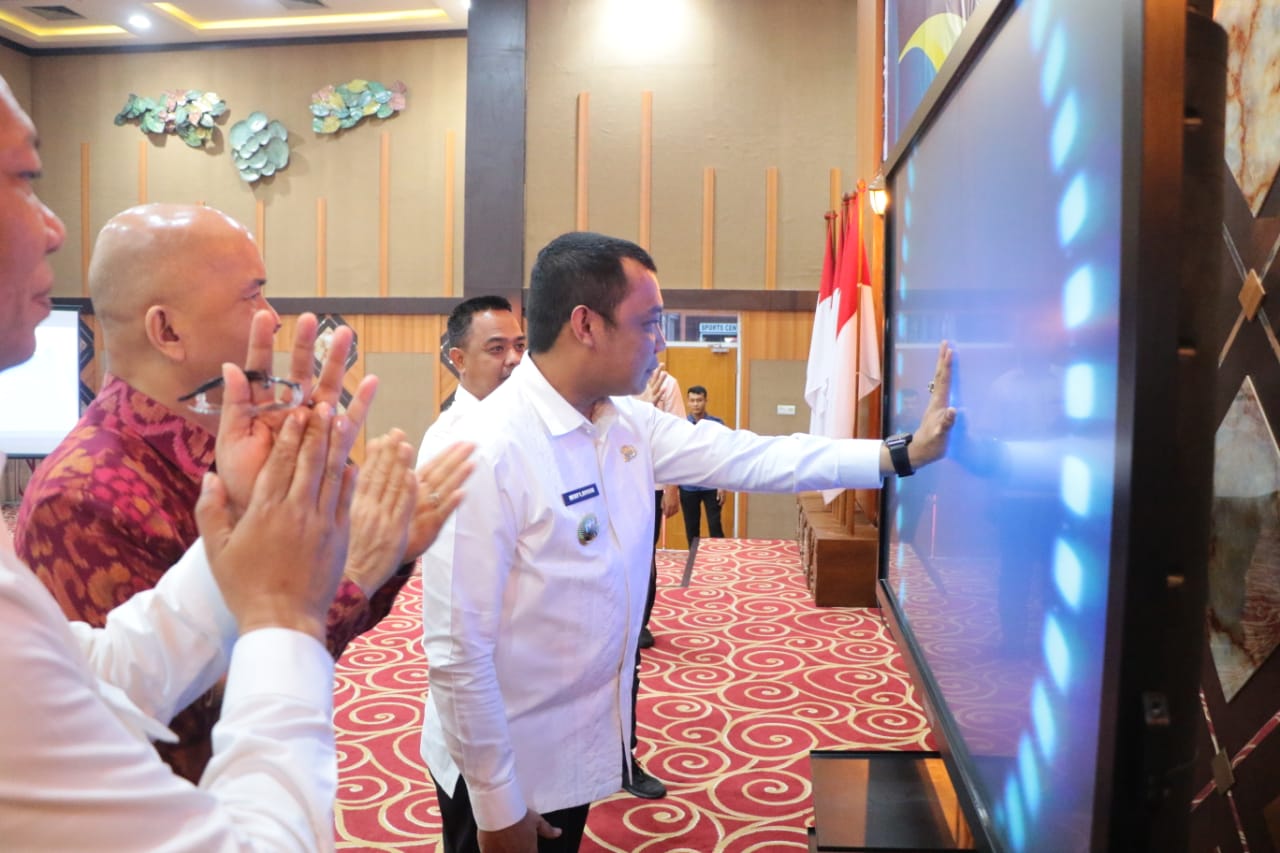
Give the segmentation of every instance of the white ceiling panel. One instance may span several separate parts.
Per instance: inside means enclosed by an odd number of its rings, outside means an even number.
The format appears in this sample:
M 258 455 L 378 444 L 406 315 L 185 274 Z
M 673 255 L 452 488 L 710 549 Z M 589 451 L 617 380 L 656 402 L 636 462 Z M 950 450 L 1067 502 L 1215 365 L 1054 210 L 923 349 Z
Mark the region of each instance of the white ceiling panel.
M 35 50 L 113 46 L 146 46 L 259 39 L 305 39 L 319 37 L 459 30 L 466 29 L 468 0 L 172 0 L 168 2 L 132 2 L 128 0 L 0 0 L 0 37 Z

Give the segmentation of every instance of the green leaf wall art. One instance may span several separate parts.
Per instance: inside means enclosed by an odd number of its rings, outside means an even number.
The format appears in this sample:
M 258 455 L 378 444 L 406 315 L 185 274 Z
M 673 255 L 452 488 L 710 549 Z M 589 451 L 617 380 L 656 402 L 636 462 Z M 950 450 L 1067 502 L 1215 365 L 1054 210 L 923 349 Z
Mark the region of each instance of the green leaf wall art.
M 396 81 L 389 86 L 373 81 L 356 79 L 344 84 L 326 86 L 313 94 L 310 110 L 313 116 L 313 129 L 316 133 L 331 134 L 352 127 L 367 117 L 387 118 L 404 109 L 406 105 L 407 89 L 402 82 Z
M 264 113 L 256 111 L 232 126 L 228 134 L 228 140 L 233 160 L 243 181 L 252 183 L 263 177 L 271 176 L 285 167 L 289 160 L 288 132 L 282 123 L 277 120 L 269 120 Z
M 216 93 L 193 90 L 170 90 L 155 99 L 130 94 L 124 106 L 114 119 L 114 123 L 119 126 L 129 121 L 136 121 L 142 132 L 150 134 L 174 133 L 191 148 L 202 148 L 211 141 L 216 119 L 227 111 L 227 105 Z

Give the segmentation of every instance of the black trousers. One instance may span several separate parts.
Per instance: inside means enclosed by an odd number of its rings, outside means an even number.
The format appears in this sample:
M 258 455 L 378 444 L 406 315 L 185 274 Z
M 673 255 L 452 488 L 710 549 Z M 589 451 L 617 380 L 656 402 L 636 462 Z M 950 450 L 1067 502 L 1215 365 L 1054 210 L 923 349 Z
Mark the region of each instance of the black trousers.
M 691 543 L 693 539 L 700 536 L 701 520 L 701 510 L 705 505 L 708 525 L 708 538 L 725 538 L 721 522 L 721 506 L 717 499 L 717 491 L 713 489 L 709 490 L 687 490 L 682 487 L 679 492 L 687 539 Z
M 452 796 L 447 795 L 433 777 L 443 824 L 443 842 L 445 853 L 479 853 L 478 832 L 465 781 L 460 778 L 457 787 Z M 561 837 L 554 839 L 538 838 L 538 853 L 577 853 L 583 836 L 590 803 L 548 813 L 542 816 L 552 825 L 562 830 Z
M 652 557 L 646 603 L 642 624 L 642 629 L 647 627 L 649 623 L 656 596 L 656 546 L 659 538 L 662 516 L 662 504 L 663 492 L 659 489 L 655 494 L 655 513 L 653 542 L 654 552 Z M 633 752 L 638 744 L 636 715 L 640 678 L 641 651 L 637 645 L 635 664 L 633 676 L 632 721 L 630 745 Z

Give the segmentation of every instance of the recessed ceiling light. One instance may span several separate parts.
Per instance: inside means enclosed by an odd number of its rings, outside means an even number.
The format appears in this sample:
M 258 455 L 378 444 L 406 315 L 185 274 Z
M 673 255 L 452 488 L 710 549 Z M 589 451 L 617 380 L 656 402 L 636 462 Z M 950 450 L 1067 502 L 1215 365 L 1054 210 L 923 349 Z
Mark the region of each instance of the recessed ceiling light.
M 127 21 L 128 25 L 135 30 L 148 30 L 151 26 L 151 22 L 148 17 L 140 13 L 135 13 L 130 15 Z
M 396 24 L 408 24 L 420 21 L 437 22 L 448 18 L 447 14 L 440 8 L 423 8 L 403 10 L 359 13 L 308 14 L 285 17 L 266 17 L 235 19 L 199 19 L 185 11 L 174 2 L 150 2 L 151 7 L 176 19 L 191 29 L 200 32 L 273 29 L 278 28 Z

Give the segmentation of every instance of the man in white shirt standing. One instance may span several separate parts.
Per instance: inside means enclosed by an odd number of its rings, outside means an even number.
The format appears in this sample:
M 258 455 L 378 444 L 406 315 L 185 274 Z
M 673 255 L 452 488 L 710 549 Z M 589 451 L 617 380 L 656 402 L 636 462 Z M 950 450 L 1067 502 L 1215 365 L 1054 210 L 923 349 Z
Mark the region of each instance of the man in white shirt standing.
M 696 425 L 629 398 L 643 389 L 664 347 L 661 294 L 651 256 L 632 242 L 580 231 L 556 238 L 540 252 L 532 270 L 528 313 L 529 355 L 503 384 L 456 426 L 477 444 L 475 473 L 467 482 L 467 496 L 437 542 L 439 559 L 424 567 L 424 643 L 431 670 L 422 752 L 438 789 L 447 851 L 577 851 L 591 802 L 619 790 L 619 766 L 628 763 L 633 664 L 647 590 L 652 531 L 648 511 L 657 483 L 695 482 L 739 491 L 798 491 L 837 487 L 876 487 L 895 470 L 902 475 L 942 457 L 956 412 L 948 406 L 951 353 L 945 342 L 940 349 L 933 397 L 918 432 L 891 443 L 807 436 L 763 437 L 705 421 Z
M 455 424 L 473 405 L 486 397 L 507 379 L 523 357 L 527 343 L 525 334 L 509 300 L 497 295 L 484 295 L 467 299 L 457 305 L 451 313 L 447 322 L 448 358 L 458 373 L 459 382 L 452 404 L 438 417 L 425 434 L 419 450 L 418 465 L 422 465 L 449 444 Z

